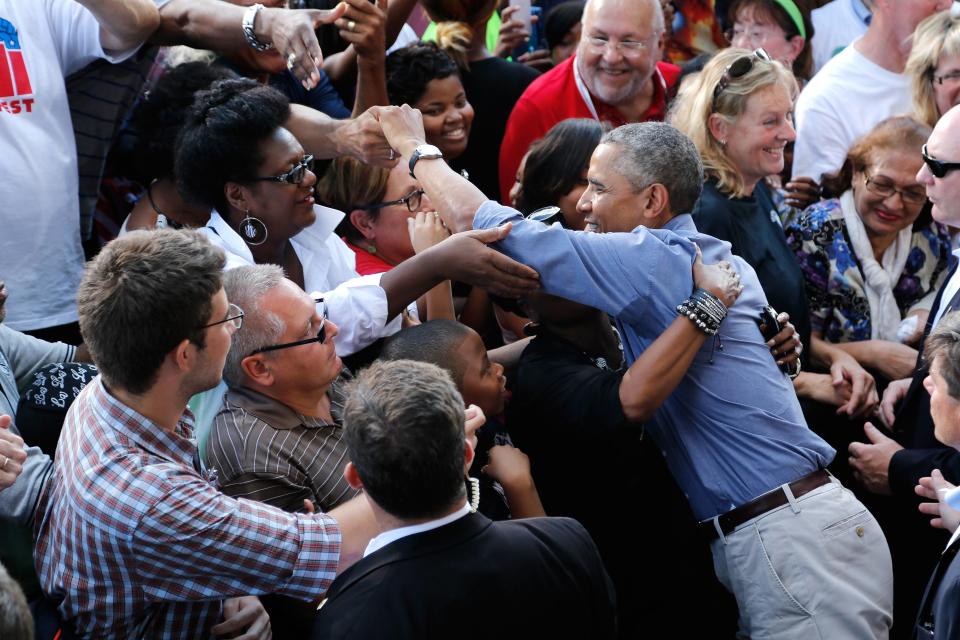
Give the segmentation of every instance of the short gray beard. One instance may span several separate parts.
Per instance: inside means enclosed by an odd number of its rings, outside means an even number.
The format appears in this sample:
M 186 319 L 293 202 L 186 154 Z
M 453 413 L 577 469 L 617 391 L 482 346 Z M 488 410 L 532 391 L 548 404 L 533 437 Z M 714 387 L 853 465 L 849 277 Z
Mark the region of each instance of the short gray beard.
M 638 81 L 635 76 L 634 80 L 619 90 L 613 91 L 603 88 L 593 81 L 592 71 L 586 70 L 582 62 L 582 58 L 578 56 L 576 62 L 580 76 L 590 93 L 604 103 L 614 107 L 631 102 L 638 96 L 644 85 L 644 81 Z

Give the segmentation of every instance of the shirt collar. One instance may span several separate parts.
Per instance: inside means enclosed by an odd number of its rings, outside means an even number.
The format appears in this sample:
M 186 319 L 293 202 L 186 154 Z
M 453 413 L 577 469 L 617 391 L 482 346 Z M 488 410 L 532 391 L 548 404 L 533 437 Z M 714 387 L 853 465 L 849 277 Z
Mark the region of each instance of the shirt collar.
M 339 428 L 342 422 L 341 406 L 335 399 L 341 396 L 339 392 L 340 378 L 332 383 L 327 393 L 331 401 L 331 413 L 335 422 L 329 422 L 319 417 L 304 416 L 281 402 L 247 387 L 231 387 L 225 397 L 226 408 L 238 407 L 253 415 L 275 429 L 282 430 L 288 430 L 300 427 L 310 428 L 329 427 L 335 427 Z
M 685 231 L 696 232 L 696 227 L 690 214 L 681 214 L 675 216 L 666 222 L 663 228 L 672 231 Z
M 114 397 L 104 385 L 101 376 L 97 376 L 90 384 L 93 410 L 100 418 L 100 423 L 105 427 L 113 430 L 138 446 L 161 458 L 191 468 L 195 468 L 195 454 L 197 450 L 194 428 L 194 415 L 186 407 L 176 427 L 176 432 L 172 433 Z
M 313 207 L 316 217 L 315 222 L 295 236 L 303 245 L 309 247 L 313 241 L 321 244 L 330 236 L 345 217 L 344 212 L 314 203 Z M 237 231 L 232 228 L 218 211 L 212 210 L 207 226 L 221 238 L 227 250 L 253 264 L 254 260 L 249 248 Z
M 439 528 L 460 519 L 471 513 L 469 505 L 465 502 L 463 506 L 455 512 L 441 518 L 418 524 L 389 530 L 381 533 L 373 538 L 368 544 L 364 553 L 365 557 L 392 543 L 409 536 Z
M 251 251 L 240 235 L 236 232 L 216 210 L 213 210 L 209 219 L 207 225 L 222 241 L 227 252 L 237 256 L 251 264 L 255 264 Z

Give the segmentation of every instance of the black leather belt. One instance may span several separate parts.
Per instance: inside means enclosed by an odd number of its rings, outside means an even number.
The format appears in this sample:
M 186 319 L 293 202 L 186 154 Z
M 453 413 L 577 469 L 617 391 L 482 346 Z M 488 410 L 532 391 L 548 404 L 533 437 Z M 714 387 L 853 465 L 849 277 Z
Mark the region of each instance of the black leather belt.
M 782 487 L 778 487 L 746 503 L 718 516 L 717 520 L 724 535 L 728 535 L 741 525 L 761 515 L 789 503 L 787 496 Z M 831 476 L 827 471 L 820 469 L 789 484 L 790 489 L 794 497 L 798 498 L 831 481 Z M 709 541 L 716 539 L 718 535 L 713 518 L 698 523 L 701 531 Z

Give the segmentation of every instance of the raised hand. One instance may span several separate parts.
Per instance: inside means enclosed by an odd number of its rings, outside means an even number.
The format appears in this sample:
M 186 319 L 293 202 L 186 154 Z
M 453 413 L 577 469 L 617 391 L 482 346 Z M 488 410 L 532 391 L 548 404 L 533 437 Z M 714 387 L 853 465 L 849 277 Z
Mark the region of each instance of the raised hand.
M 265 41 L 271 43 L 284 59 L 289 70 L 297 76 L 305 88 L 310 89 L 316 86 L 320 79 L 320 67 L 323 57 L 315 31 L 321 25 L 334 23 L 347 10 L 347 5 L 343 1 L 333 9 L 325 10 L 303 9 L 305 10 L 267 9 L 261 10 L 256 23 L 259 32 L 261 19 L 268 35 Z

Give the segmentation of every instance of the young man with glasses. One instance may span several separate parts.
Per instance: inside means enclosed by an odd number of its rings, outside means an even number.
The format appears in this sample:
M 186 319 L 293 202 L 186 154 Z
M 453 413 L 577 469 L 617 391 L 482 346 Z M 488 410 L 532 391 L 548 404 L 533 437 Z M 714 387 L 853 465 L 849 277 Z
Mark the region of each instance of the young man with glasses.
M 307 601 L 317 598 L 330 583 L 338 570 L 360 555 L 369 535 L 361 531 L 370 524 L 365 506 L 354 502 L 326 515 L 290 514 L 266 505 L 227 497 L 216 488 L 214 479 L 200 465 L 194 438 L 193 415 L 185 407 L 190 396 L 218 384 L 232 339 L 244 322 L 241 308 L 229 303 L 222 286 L 223 253 L 193 232 L 137 231 L 107 245 L 87 269 L 78 294 L 79 325 L 101 374 L 77 397 L 64 426 L 52 475 L 41 500 L 35 561 L 43 591 L 59 603 L 59 614 L 81 636 L 194 638 L 245 630 L 252 638 L 269 636 L 269 620 L 252 594 L 277 592 Z
M 585 6 L 582 21 L 582 34 L 575 56 L 564 61 L 532 83 L 517 102 L 508 121 L 500 152 L 499 175 L 502 201 L 507 202 L 520 162 L 532 142 L 544 136 L 556 123 L 569 118 L 590 118 L 616 126 L 628 123 L 663 119 L 666 112 L 666 100 L 679 75 L 679 67 L 661 61 L 665 40 L 664 17 L 659 0 L 589 0 Z

